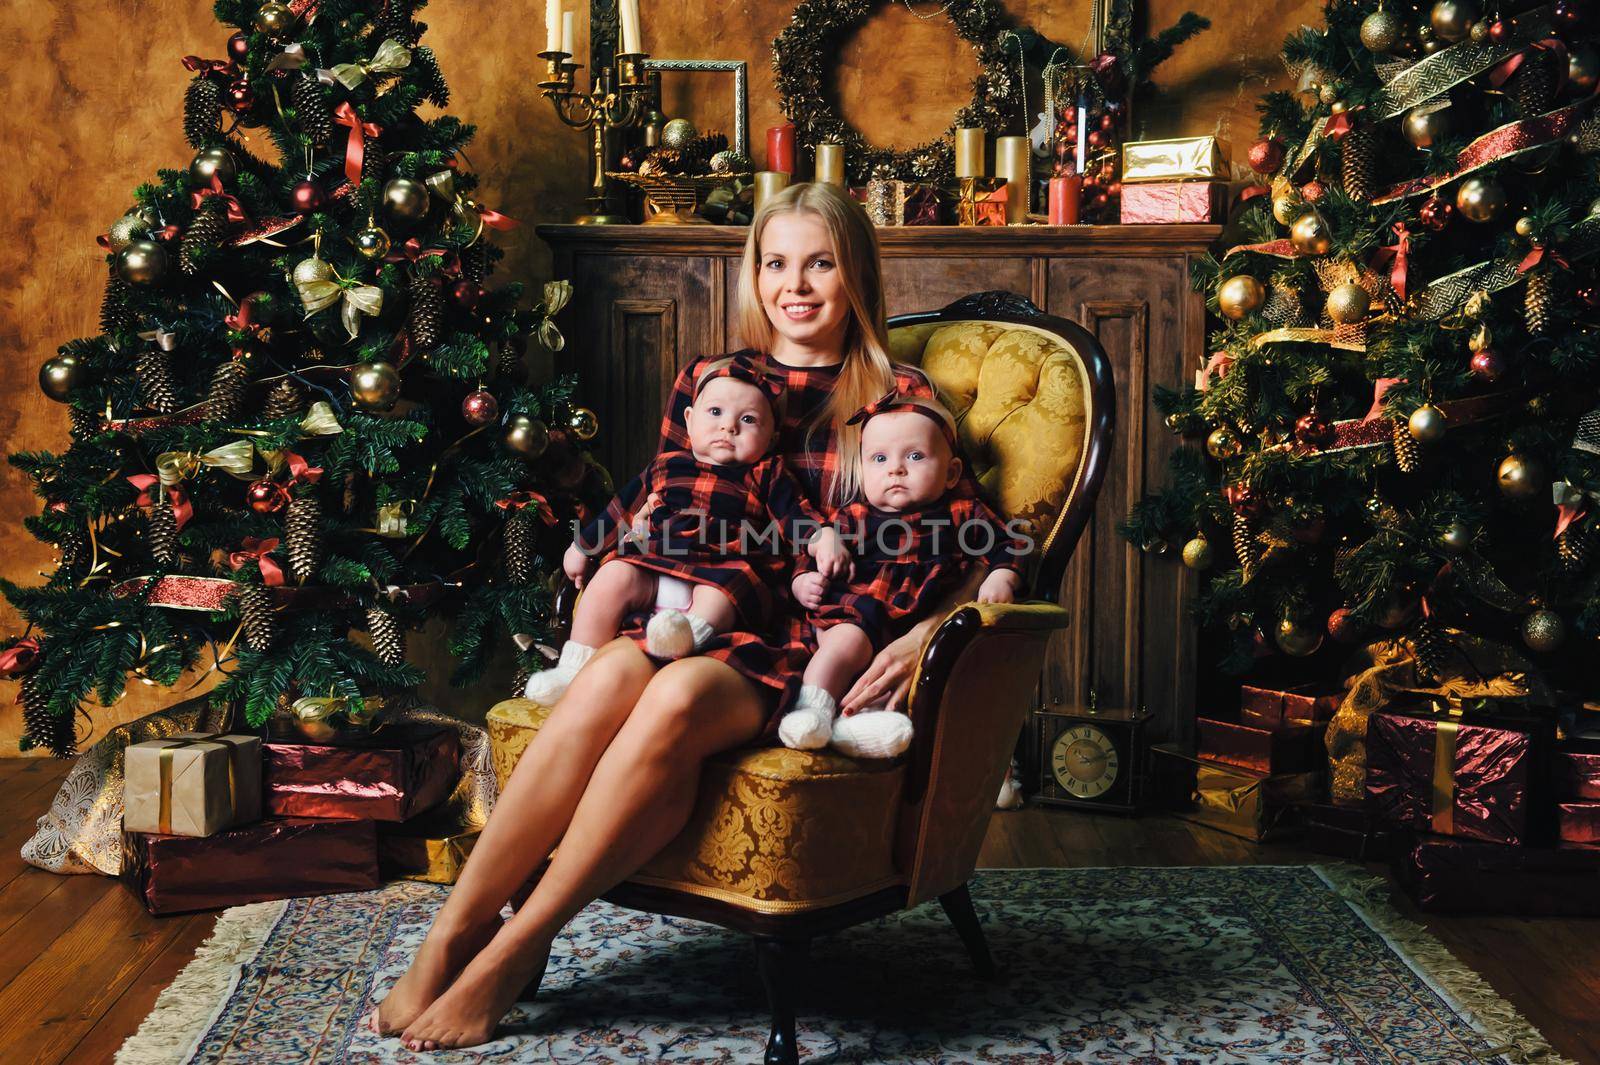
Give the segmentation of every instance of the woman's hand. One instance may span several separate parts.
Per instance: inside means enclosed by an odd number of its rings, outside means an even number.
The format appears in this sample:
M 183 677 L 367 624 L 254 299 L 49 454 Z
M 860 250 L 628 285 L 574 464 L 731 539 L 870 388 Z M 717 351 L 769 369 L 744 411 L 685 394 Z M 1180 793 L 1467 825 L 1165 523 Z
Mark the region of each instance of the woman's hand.
M 869 707 L 884 705 L 886 709 L 909 713 L 905 698 L 923 646 L 936 628 L 956 605 L 972 600 L 979 582 L 979 572 L 974 568 L 960 587 L 932 609 L 926 617 L 880 651 L 840 702 L 841 714 L 852 715 Z
M 991 571 L 978 589 L 977 600 L 983 603 L 1011 603 L 1015 601 L 1017 591 L 1020 586 L 1020 576 L 1014 569 L 1000 568 Z
M 822 529 L 812 540 L 809 546 L 810 553 L 817 563 L 817 571 L 827 580 L 841 579 L 848 580 L 852 569 L 850 555 L 843 545 L 842 540 L 837 531 L 830 527 Z
M 576 544 L 571 544 L 563 555 L 563 570 L 567 577 L 572 580 L 575 586 L 581 589 L 585 582 L 592 560 L 580 550 Z
M 821 604 L 824 593 L 829 582 L 818 571 L 806 571 L 796 575 L 791 584 L 791 589 L 796 601 L 808 611 L 815 611 Z

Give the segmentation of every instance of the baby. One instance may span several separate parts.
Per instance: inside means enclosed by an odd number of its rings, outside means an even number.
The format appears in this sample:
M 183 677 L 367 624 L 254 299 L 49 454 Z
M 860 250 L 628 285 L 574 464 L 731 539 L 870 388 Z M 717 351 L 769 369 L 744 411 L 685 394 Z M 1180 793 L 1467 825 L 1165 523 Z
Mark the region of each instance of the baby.
M 656 657 L 671 659 L 686 656 L 736 625 L 759 629 L 772 605 L 771 583 L 782 575 L 781 544 L 805 545 L 820 574 L 841 575 L 850 563 L 839 536 L 808 503 L 779 456 L 771 455 L 783 385 L 762 365 L 744 355 L 708 362 L 697 379 L 693 404 L 683 412 L 691 450 L 663 451 L 612 500 L 606 511 L 584 526 L 562 560 L 564 571 L 584 592 L 576 606 L 571 633 L 554 667 L 531 677 L 525 696 L 549 706 L 559 699 L 597 647 L 616 637 L 625 620 L 636 611 L 657 608 L 646 628 L 646 651 Z M 606 556 L 592 578 L 586 579 L 594 556 Z
M 835 720 L 838 699 L 900 625 L 959 587 L 973 564 L 989 568 L 977 594 L 980 602 L 1012 602 L 1020 584 L 1021 547 L 1009 537 L 992 511 L 975 496 L 951 495 L 961 476 L 953 418 L 938 401 L 892 393 L 854 414 L 849 424 L 861 424 L 862 489 L 864 497 L 842 508 L 834 520 L 853 539 L 854 571 L 849 583 L 835 582 L 824 570 L 804 566 L 791 583 L 796 600 L 812 614 L 818 649 L 806 670 L 795 706 L 779 723 L 779 738 L 791 748 L 819 748 L 829 743 L 846 755 L 861 757 L 892 757 L 909 746 L 913 726 L 901 713 L 863 712 Z

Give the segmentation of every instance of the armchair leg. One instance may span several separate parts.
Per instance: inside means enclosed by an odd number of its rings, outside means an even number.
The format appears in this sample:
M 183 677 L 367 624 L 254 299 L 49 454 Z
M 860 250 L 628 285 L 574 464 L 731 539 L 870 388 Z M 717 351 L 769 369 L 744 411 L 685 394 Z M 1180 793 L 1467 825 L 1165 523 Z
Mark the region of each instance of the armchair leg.
M 939 901 L 966 947 L 977 974 L 981 979 L 988 980 L 995 976 L 994 964 L 966 884 L 940 896 Z
M 771 1030 L 764 1058 L 764 1065 L 798 1065 L 799 1057 L 795 1026 L 795 997 L 805 966 L 809 944 L 807 940 L 754 936 L 759 972 L 767 993 L 772 1012 Z

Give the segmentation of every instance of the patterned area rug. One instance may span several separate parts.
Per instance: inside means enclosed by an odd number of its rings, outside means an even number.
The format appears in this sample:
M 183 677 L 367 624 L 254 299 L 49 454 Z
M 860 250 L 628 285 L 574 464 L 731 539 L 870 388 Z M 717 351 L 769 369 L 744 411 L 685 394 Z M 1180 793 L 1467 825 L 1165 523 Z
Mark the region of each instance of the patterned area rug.
M 1349 866 L 988 870 L 972 881 L 976 905 L 1004 977 L 988 985 L 974 979 L 958 938 L 936 903 L 818 941 L 799 1033 L 803 1062 L 1119 1062 L 1194 1065 L 1216 1062 L 1558 1062 L 1537 1032 L 1424 931 L 1394 914 L 1365 874 Z M 493 1043 L 468 1051 L 417 1055 L 362 1028 L 359 1020 L 404 969 L 444 896 L 445 888 L 403 881 L 373 892 L 232 909 L 116 1059 L 123 1065 L 180 1062 L 299 1063 L 320 1062 L 759 1062 L 769 1021 L 748 940 L 710 925 L 592 905 L 561 936 L 538 999 L 518 1006 Z

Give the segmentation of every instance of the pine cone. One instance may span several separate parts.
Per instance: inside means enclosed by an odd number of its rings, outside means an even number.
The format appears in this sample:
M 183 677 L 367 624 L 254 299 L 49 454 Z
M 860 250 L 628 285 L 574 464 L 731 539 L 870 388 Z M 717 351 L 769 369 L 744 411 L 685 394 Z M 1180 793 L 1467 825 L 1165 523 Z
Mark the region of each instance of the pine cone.
M 101 417 L 97 412 L 72 405 L 69 409 L 71 422 L 70 435 L 74 441 L 83 442 L 99 435 L 101 431 Z
M 1557 551 L 1563 568 L 1567 573 L 1575 575 L 1587 569 L 1592 558 L 1595 538 L 1593 523 L 1584 522 L 1571 524 L 1557 537 Z
M 523 381 L 525 369 L 521 354 L 510 342 L 502 345 L 496 359 L 495 370 L 495 375 L 503 380 Z
M 1536 268 L 1528 276 L 1524 300 L 1525 326 L 1530 335 L 1539 336 L 1547 332 L 1551 324 L 1551 314 L 1556 298 L 1556 276 L 1549 267 Z
M 85 528 L 75 525 L 58 541 L 57 545 L 60 555 L 60 568 L 70 575 L 81 576 L 86 574 L 92 562 L 92 548 Z
M 121 277 L 112 265 L 102 300 L 100 315 L 100 326 L 103 334 L 112 335 L 135 332 L 137 328 L 137 319 L 128 303 L 131 292 L 130 286 Z
M 228 421 L 238 417 L 243 408 L 243 404 L 250 377 L 249 369 L 244 359 L 236 357 L 220 365 L 213 374 L 206 401 L 205 418 L 210 421 Z
M 424 88 L 427 100 L 441 108 L 448 106 L 450 92 L 434 53 L 430 48 L 424 46 L 414 49 L 412 60 L 412 68 L 417 72 L 420 85 Z
M 1429 678 L 1436 680 L 1441 677 L 1448 662 L 1452 646 L 1451 642 L 1431 616 L 1423 615 L 1413 627 L 1412 638 L 1418 670 Z
M 1393 426 L 1391 438 L 1396 466 L 1401 472 L 1409 474 L 1417 471 L 1421 463 L 1420 447 L 1410 432 L 1406 421 L 1396 418 L 1393 422 Z
M 1254 523 L 1248 516 L 1236 512 L 1233 517 L 1232 526 L 1232 537 L 1236 555 L 1247 579 L 1260 557 L 1260 547 L 1255 537 Z
M 413 277 L 410 283 L 409 330 L 412 341 L 421 349 L 428 350 L 436 346 L 442 338 L 445 303 L 441 287 L 434 278 Z
M 289 378 L 284 378 L 277 383 L 269 393 L 262 410 L 261 421 L 273 421 L 301 414 L 304 407 L 304 392 L 296 382 Z
M 1521 65 L 1504 87 L 1514 103 L 1522 120 L 1545 114 L 1554 104 L 1558 78 L 1553 54 L 1545 49 L 1535 48 L 1527 52 Z
M 303 584 L 312 579 L 320 568 L 325 553 L 322 538 L 321 504 L 315 492 L 295 497 L 288 506 L 285 521 L 285 531 L 291 571 L 298 582 Z
M 1370 203 L 1374 192 L 1374 181 L 1376 169 L 1376 135 L 1372 127 L 1358 124 L 1352 127 L 1341 140 L 1341 183 L 1344 193 L 1357 203 L 1364 205 Z
M 506 523 L 504 547 L 504 568 L 508 582 L 514 586 L 525 587 L 532 583 L 536 576 L 535 556 L 536 552 L 534 519 L 524 508 L 514 511 Z
M 526 664 L 521 664 L 514 673 L 513 684 L 509 694 L 509 698 L 525 698 L 527 683 L 535 671 L 532 667 Z
M 168 571 L 178 566 L 178 530 L 175 516 L 170 501 L 163 497 L 158 499 L 149 511 L 147 530 L 147 540 L 152 560 L 158 568 Z
M 44 747 L 58 758 L 72 757 L 77 754 L 74 715 L 60 715 L 53 713 L 49 705 L 49 694 L 38 685 L 38 673 L 32 673 L 23 680 L 20 695 L 23 708 L 23 721 L 26 734 L 36 745 Z
M 303 77 L 296 81 L 292 89 L 290 102 L 300 129 L 310 140 L 313 148 L 321 147 L 331 138 L 333 131 L 332 115 L 322 85 L 313 77 Z
M 385 39 L 395 39 L 405 44 L 414 44 L 420 35 L 420 28 L 412 22 L 413 4 L 408 0 L 388 0 L 373 21 L 372 40 L 380 42 Z
M 239 586 L 237 594 L 239 601 L 245 639 L 251 648 L 259 652 L 269 652 L 277 639 L 279 630 L 273 593 L 263 585 L 246 584 Z
M 683 164 L 686 171 L 703 171 L 708 169 L 711 158 L 719 152 L 726 150 L 728 146 L 728 137 L 719 131 L 709 131 L 694 138 L 683 152 Z
M 226 233 L 226 205 L 217 197 L 208 197 L 191 221 L 181 238 L 178 257 L 180 272 L 192 276 L 199 272 L 205 260 L 221 245 Z
M 459 257 L 462 279 L 473 285 L 480 286 L 484 283 L 487 268 L 486 250 L 482 242 L 477 242 L 462 252 Z
M 205 148 L 218 135 L 222 114 L 222 91 L 218 83 L 208 76 L 202 75 L 192 80 L 186 91 L 184 104 L 183 127 L 185 138 L 192 147 Z
M 393 614 L 382 606 L 372 605 L 366 612 L 368 628 L 374 650 L 380 660 L 390 666 L 399 666 L 405 663 L 405 635 Z
M 161 414 L 169 414 L 180 408 L 170 352 L 154 347 L 141 354 L 136 365 L 136 375 L 142 400 L 147 407 Z

